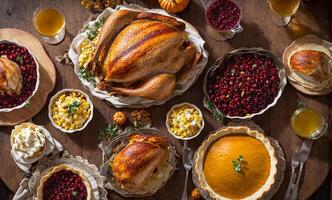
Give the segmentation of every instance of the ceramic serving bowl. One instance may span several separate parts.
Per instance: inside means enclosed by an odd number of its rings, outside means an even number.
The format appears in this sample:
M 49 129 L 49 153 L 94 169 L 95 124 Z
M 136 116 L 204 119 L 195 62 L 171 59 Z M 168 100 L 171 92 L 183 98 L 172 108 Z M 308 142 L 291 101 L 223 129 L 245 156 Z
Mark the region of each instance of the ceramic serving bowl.
M 217 70 L 221 63 L 226 59 L 232 56 L 238 55 L 249 54 L 253 54 L 264 55 L 272 58 L 278 70 L 279 79 L 280 79 L 279 87 L 277 95 L 275 96 L 273 101 L 263 109 L 258 112 L 254 113 L 248 113 L 247 115 L 243 116 L 232 116 L 224 114 L 226 115 L 224 116 L 230 119 L 238 119 L 242 120 L 249 119 L 255 116 L 263 114 L 267 110 L 275 105 L 282 94 L 283 91 L 287 83 L 287 81 L 285 69 L 283 62 L 275 55 L 271 52 L 263 49 L 264 48 L 240 48 L 235 50 L 225 54 L 225 55 L 217 59 L 213 65 L 209 68 L 205 76 L 203 84 L 203 89 L 205 96 L 204 101 L 204 105 L 207 109 L 213 113 L 215 112 L 222 113 L 224 113 L 216 107 L 210 99 L 210 96 L 208 95 L 207 88 L 207 84 L 208 80 L 210 77 L 211 73 L 212 73 Z M 212 107 L 207 104 L 207 102 L 212 102 L 213 106 Z
M 32 57 L 33 58 L 36 65 L 36 75 L 37 75 L 36 79 L 36 83 L 35 88 L 30 96 L 21 104 L 11 108 L 4 108 L 0 109 L 0 112 L 10 112 L 24 107 L 28 105 L 31 98 L 32 97 L 34 96 L 37 91 L 39 87 L 40 79 L 39 64 L 36 58 L 27 47 L 21 45 L 13 41 L 5 40 L 0 40 L 0 44 L 13 44 L 19 47 L 27 49 L 28 52 Z
M 204 128 L 205 125 L 203 115 L 201 111 L 196 105 L 186 102 L 178 104 L 177 104 L 171 107 L 171 108 L 168 112 L 166 116 L 166 126 L 168 130 L 168 132 L 172 134 L 175 138 L 182 140 L 190 140 L 198 136 Z M 172 132 L 170 127 L 169 122 L 170 115 L 174 109 L 185 105 L 189 105 L 188 106 L 193 108 L 197 110 L 202 119 L 202 125 L 201 127 L 196 134 L 190 137 L 183 138 L 183 137 L 178 136 L 174 133 Z
M 65 133 L 71 133 L 78 132 L 84 130 L 92 119 L 93 117 L 93 113 L 94 107 L 92 102 L 87 94 L 80 90 L 76 89 L 63 89 L 55 94 L 50 100 L 50 102 L 48 106 L 48 116 L 53 126 Z M 57 98 L 58 97 L 64 93 L 68 93 L 66 92 L 74 92 L 82 94 L 86 99 L 88 102 L 90 106 L 90 115 L 86 122 L 85 123 L 81 128 L 72 130 L 67 130 L 62 128 L 55 123 L 52 116 L 52 106 Z

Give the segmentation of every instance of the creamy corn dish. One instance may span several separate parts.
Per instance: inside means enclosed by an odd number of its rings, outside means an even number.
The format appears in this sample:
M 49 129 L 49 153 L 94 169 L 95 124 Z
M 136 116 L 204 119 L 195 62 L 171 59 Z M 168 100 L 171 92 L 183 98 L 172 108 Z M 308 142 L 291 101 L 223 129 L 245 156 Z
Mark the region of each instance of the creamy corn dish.
M 199 132 L 203 125 L 203 118 L 197 109 L 189 105 L 184 105 L 180 106 L 173 109 L 170 114 L 168 120 L 168 124 L 171 132 L 177 136 L 184 138 L 186 138 L 191 137 L 195 135 Z
M 78 92 L 66 92 L 61 94 L 55 99 L 51 109 L 52 113 L 52 118 L 55 124 L 61 128 L 67 130 L 76 130 L 84 126 L 91 114 L 91 109 L 89 101 L 87 100 L 85 96 Z

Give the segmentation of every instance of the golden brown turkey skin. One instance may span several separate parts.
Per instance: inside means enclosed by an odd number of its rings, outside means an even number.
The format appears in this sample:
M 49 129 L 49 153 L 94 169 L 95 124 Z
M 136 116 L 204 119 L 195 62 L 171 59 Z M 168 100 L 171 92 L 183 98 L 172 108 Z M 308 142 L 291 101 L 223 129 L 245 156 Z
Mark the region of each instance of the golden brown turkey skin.
M 196 50 L 193 46 L 186 46 L 185 43 L 187 39 L 186 33 L 173 26 L 162 22 L 149 20 L 136 20 L 119 33 L 119 34 L 115 39 L 109 50 L 106 60 L 103 66 L 103 72 L 105 75 L 105 81 L 118 82 L 118 83 L 133 82 L 162 73 L 175 74 L 189 61 L 193 58 Z
M 112 172 L 114 176 L 121 184 L 127 191 L 133 192 L 138 190 L 143 187 L 144 181 L 148 179 L 152 174 L 155 169 L 160 165 L 167 160 L 168 156 L 168 143 L 166 138 L 157 136 L 145 136 L 141 134 L 134 134 L 130 139 L 129 144 L 122 149 L 114 158 L 112 166 Z
M 0 92 L 3 92 L 9 94 L 14 94 L 12 93 L 18 94 L 21 92 L 22 86 L 22 76 L 20 68 L 16 63 L 10 60 L 5 56 L 1 56 L 0 59 Z
M 124 95 L 140 97 L 144 99 L 148 99 L 160 101 L 165 100 L 173 95 L 178 78 L 180 81 L 187 78 L 185 74 L 192 66 L 196 65 L 200 54 L 192 43 L 188 39 L 187 31 L 185 33 L 185 24 L 171 17 L 153 13 L 124 10 L 119 10 L 110 16 L 104 24 L 99 35 L 94 56 L 92 60 L 88 65 L 87 69 L 92 70 L 94 74 L 98 76 L 101 81 L 97 86 L 98 89 L 105 90 L 109 92 Z

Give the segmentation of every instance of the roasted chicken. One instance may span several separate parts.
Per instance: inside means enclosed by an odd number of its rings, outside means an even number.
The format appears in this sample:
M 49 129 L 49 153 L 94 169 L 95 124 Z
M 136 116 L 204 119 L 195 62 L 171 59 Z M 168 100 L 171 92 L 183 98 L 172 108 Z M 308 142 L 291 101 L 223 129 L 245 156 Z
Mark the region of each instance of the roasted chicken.
M 5 56 L 1 56 L 0 59 L 0 93 L 5 93 L 10 95 L 13 94 L 18 94 L 21 92 L 22 86 L 22 76 L 20 68 L 16 63 L 10 60 Z
M 152 136 L 140 134 L 134 134 L 129 137 L 129 142 L 121 151 L 117 153 L 113 160 L 112 167 L 112 172 L 114 176 L 124 189 L 128 191 L 133 193 L 139 191 L 144 187 L 146 183 L 153 175 L 158 168 L 166 162 L 169 156 L 169 144 L 168 140 L 164 137 L 158 136 Z
M 197 64 L 201 58 L 201 55 L 193 44 L 188 39 L 187 33 L 185 31 L 185 24 L 171 17 L 161 15 L 152 13 L 131 11 L 127 10 L 119 10 L 107 18 L 98 36 L 98 41 L 93 58 L 87 65 L 87 69 L 92 71 L 94 75 L 98 75 L 100 82 L 97 87 L 100 89 L 119 94 L 138 97 L 155 100 L 164 100 L 171 96 L 175 88 L 177 80 L 182 77 L 184 73 Z

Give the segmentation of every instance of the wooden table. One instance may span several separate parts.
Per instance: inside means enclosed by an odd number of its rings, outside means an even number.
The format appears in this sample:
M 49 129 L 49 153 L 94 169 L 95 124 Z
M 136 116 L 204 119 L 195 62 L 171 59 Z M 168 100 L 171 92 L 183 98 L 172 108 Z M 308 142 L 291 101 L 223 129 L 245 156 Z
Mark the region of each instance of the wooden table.
M 279 27 L 273 24 L 265 1 L 242 0 L 241 4 L 243 8 L 243 23 L 244 31 L 226 42 L 217 42 L 210 38 L 205 31 L 206 25 L 203 8 L 198 0 L 191 0 L 189 7 L 179 16 L 193 24 L 207 42 L 206 47 L 210 54 L 209 63 L 223 54 L 234 49 L 242 47 L 261 47 L 273 51 L 276 55 L 281 56 L 284 48 L 290 44 L 292 40 L 307 33 L 314 33 L 323 38 L 331 41 L 332 24 L 331 3 L 327 0 L 314 0 L 310 3 L 303 3 L 289 27 Z M 293 134 L 289 125 L 289 120 L 292 113 L 296 108 L 297 100 L 299 99 L 323 114 L 326 119 L 332 124 L 332 94 L 319 97 L 312 97 L 301 94 L 288 84 L 277 105 L 262 115 L 252 119 L 265 130 L 267 134 L 277 139 L 283 148 L 287 161 L 287 168 L 284 181 L 274 199 L 282 199 L 286 189 L 289 179 L 290 160 L 295 148 L 300 144 L 301 140 Z M 71 154 L 82 156 L 98 166 L 101 164 L 101 153 L 97 145 L 97 135 L 98 129 L 105 127 L 107 123 L 111 121 L 112 114 L 118 110 L 105 104 L 105 103 L 90 95 L 95 106 L 95 114 L 92 122 L 82 133 L 69 136 L 59 131 L 52 126 L 47 116 L 47 106 L 45 106 L 39 114 L 32 119 L 34 123 L 45 126 L 63 145 Z M 331 163 L 331 127 L 328 134 L 314 143 L 311 156 L 305 167 L 304 174 L 300 187 L 300 199 L 307 199 L 322 184 L 326 177 Z M 147 109 L 152 114 L 154 126 L 160 128 L 163 132 L 167 133 L 164 122 L 165 114 L 172 105 L 184 101 L 192 102 L 202 108 L 206 122 L 206 127 L 201 135 L 189 143 L 194 147 L 198 147 L 205 136 L 211 131 L 222 126 L 214 120 L 209 112 L 202 107 L 203 94 L 201 89 L 202 83 L 202 76 L 184 95 L 174 98 L 163 105 Z M 48 1 L 34 0 L 25 1 L 17 0 L 2 0 L 0 4 L 0 28 L 8 27 L 21 29 L 29 32 L 38 37 L 32 26 L 32 16 L 35 9 L 41 4 Z M 64 50 L 69 48 L 70 42 L 92 13 L 81 7 L 79 0 L 53 1 L 65 13 L 67 34 L 65 40 L 59 45 L 54 46 L 43 43 L 52 60 L 58 55 L 63 54 Z M 12 127 L 0 127 L 0 142 L 0 177 L 12 191 L 16 191 L 22 178 L 21 172 L 10 157 L 10 151 L 9 134 Z M 155 196 L 142 199 L 179 199 L 182 191 L 184 176 L 184 169 L 179 164 L 179 168 L 165 187 L 158 192 Z M 71 66 L 55 63 L 57 68 L 57 77 L 56 88 L 51 95 L 63 88 L 77 88 L 85 90 L 79 80 L 75 75 Z M 128 1 L 148 7 L 158 7 L 157 0 Z M 110 192 L 110 199 L 125 199 L 115 193 Z M 181 142 L 175 141 L 179 150 Z M 190 181 L 189 190 L 194 187 Z M 129 113 L 130 109 L 123 109 Z

